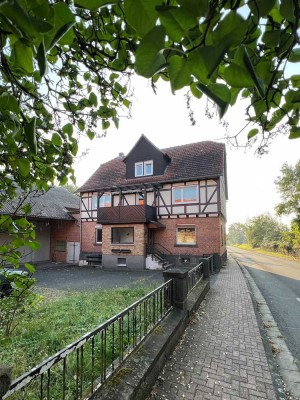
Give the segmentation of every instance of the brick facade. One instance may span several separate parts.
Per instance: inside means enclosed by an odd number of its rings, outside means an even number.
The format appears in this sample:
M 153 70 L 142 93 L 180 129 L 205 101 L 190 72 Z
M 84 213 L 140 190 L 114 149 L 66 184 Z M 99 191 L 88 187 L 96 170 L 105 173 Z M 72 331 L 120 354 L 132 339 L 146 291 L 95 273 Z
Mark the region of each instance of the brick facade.
M 162 245 L 171 253 L 175 255 L 197 255 L 218 253 L 222 255 L 225 250 L 224 239 L 222 246 L 221 235 L 221 223 L 223 224 L 225 230 L 225 224 L 220 217 L 208 217 L 204 218 L 191 218 L 161 219 L 160 222 L 167 227 L 164 229 L 159 229 L 155 230 L 154 241 Z M 180 245 L 176 244 L 176 227 L 188 226 L 187 225 L 195 226 L 196 232 L 196 245 Z
M 80 224 L 79 219 L 80 217 L 78 213 L 72 215 L 75 219 L 74 221 L 58 220 L 52 220 L 50 223 L 51 227 L 50 244 L 50 253 L 51 261 L 56 262 L 66 262 L 67 252 L 67 248 L 63 251 L 56 251 L 56 241 L 73 242 L 80 242 Z
M 100 225 L 95 222 L 88 222 L 82 221 L 81 224 L 81 252 L 86 253 L 97 253 L 102 252 L 102 245 L 97 243 L 96 242 L 96 227 L 102 228 L 101 227 L 101 225 Z

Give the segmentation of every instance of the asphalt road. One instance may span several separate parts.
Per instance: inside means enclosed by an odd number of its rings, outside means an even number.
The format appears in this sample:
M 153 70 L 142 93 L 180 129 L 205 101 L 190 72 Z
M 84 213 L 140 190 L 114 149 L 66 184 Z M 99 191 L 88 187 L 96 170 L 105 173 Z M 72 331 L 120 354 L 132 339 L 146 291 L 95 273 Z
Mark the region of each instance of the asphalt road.
M 298 362 L 300 368 L 300 263 L 292 260 L 264 255 L 230 247 L 229 252 L 238 262 L 245 266 L 263 295 L 268 306 L 282 334 L 289 349 L 293 356 Z
M 93 290 L 101 288 L 133 287 L 135 286 L 155 282 L 158 286 L 164 282 L 162 271 L 149 270 L 137 271 L 107 271 L 89 266 L 80 267 L 76 266 L 59 264 L 51 263 L 53 264 L 41 265 L 36 266 L 36 270 L 33 276 L 37 279 L 36 285 L 39 287 L 63 290 Z

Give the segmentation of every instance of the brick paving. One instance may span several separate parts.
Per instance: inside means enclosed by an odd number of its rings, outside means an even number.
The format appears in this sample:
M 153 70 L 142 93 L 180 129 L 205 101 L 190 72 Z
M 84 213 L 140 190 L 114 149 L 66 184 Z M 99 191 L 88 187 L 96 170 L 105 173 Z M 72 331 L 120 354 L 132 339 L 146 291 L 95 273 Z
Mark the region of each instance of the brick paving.
M 218 399 L 227 400 L 247 399 L 251 400 L 266 399 L 275 400 L 276 396 L 263 344 L 250 295 L 243 275 L 239 267 L 234 260 L 230 258 L 227 265 L 213 280 L 210 291 L 187 328 L 183 337 L 170 358 L 152 390 L 149 399 L 164 399 L 173 400 L 178 399 L 199 400 L 203 399 L 212 400 Z

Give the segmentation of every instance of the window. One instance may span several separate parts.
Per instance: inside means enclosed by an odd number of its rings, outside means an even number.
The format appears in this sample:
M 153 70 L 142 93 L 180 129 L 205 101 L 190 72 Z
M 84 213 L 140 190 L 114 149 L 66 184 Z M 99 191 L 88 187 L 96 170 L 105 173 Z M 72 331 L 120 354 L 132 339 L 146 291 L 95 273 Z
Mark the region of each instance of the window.
M 102 228 L 95 228 L 95 241 L 97 244 L 101 244 L 102 242 Z
M 143 205 L 144 203 L 144 194 L 143 193 L 139 193 L 138 198 L 138 203 L 139 205 Z
M 132 227 L 126 227 L 122 228 L 112 228 L 112 243 L 117 244 L 130 244 L 134 243 L 134 228 Z
M 173 188 L 173 203 L 193 203 L 198 202 L 198 187 L 196 186 L 186 186 L 182 187 L 179 187 Z
M 188 226 L 184 227 L 177 227 L 176 236 L 176 244 L 183 245 L 195 245 L 196 243 L 196 236 L 195 227 L 191 226 Z
M 117 266 L 124 267 L 128 266 L 127 265 L 126 260 L 126 258 L 118 258 L 117 261 Z
M 66 250 L 66 241 L 58 240 L 55 243 L 55 251 L 60 252 L 65 252 Z
M 97 209 L 98 205 L 98 197 L 97 195 L 93 195 L 92 198 L 92 208 L 93 210 Z
M 147 161 L 135 163 L 135 177 L 145 176 L 149 175 L 153 175 L 153 162 L 154 161 L 150 160 L 148 161 Z
M 99 203 L 99 207 L 111 207 L 111 193 L 104 193 L 100 198 Z

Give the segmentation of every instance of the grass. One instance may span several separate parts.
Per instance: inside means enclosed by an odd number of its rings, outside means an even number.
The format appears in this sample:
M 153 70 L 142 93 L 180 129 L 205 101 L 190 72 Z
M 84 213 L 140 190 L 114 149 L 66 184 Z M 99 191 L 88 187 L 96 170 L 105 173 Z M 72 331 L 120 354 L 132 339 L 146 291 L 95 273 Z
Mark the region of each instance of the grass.
M 44 292 L 44 299 L 38 307 L 33 310 L 29 310 L 22 316 L 22 320 L 11 337 L 7 338 L 0 335 L 0 345 L 1 349 L 0 364 L 5 364 L 13 367 L 13 377 L 16 378 L 58 351 L 122 310 L 155 288 L 155 283 L 151 286 L 142 286 L 133 289 L 123 288 L 85 292 L 66 292 L 56 291 Z
M 299 257 L 296 257 L 282 253 L 264 249 L 265 248 L 254 248 L 252 247 L 248 244 L 241 244 L 239 245 L 231 245 L 231 246 L 257 253 L 269 255 L 281 258 L 284 258 L 292 260 L 299 260 Z

